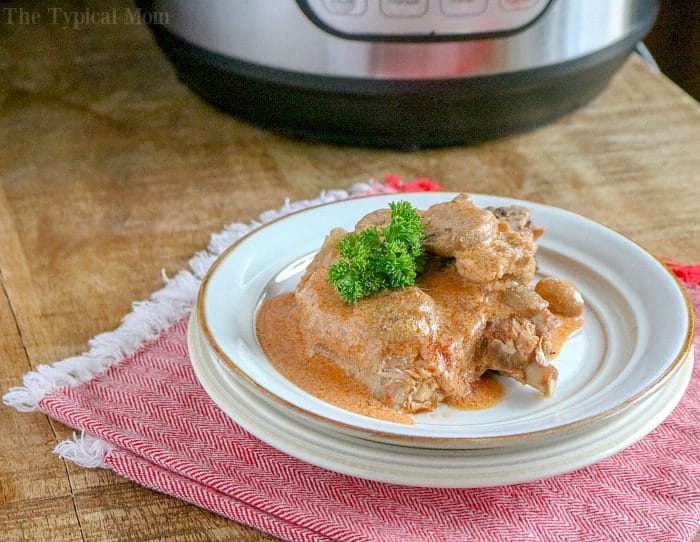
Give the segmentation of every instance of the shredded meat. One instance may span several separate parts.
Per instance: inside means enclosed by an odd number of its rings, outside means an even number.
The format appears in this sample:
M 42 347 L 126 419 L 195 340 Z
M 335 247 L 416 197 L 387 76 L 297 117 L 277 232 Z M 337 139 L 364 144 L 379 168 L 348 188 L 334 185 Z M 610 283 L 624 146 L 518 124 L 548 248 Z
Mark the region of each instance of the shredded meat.
M 487 210 L 476 207 L 466 195 L 460 195 L 452 201 L 435 205 L 422 213 L 425 233 L 424 246 L 429 256 L 425 271 L 420 275 L 416 286 L 383 292 L 364 299 L 353 305 L 343 302 L 327 279 L 327 267 L 338 257 L 334 247 L 345 231 L 333 230 L 307 271 L 295 293 L 300 311 L 301 328 L 309 354 L 320 353 L 332 359 L 349 374 L 367 385 L 373 395 L 386 404 L 409 413 L 432 409 L 444 399 L 467 397 L 475 383 L 486 371 L 496 371 L 531 386 L 547 397 L 554 389 L 558 371 L 550 364 L 552 331 L 560 324 L 558 318 L 551 312 L 548 300 L 529 285 L 535 274 L 535 238 L 527 209 L 512 207 Z M 372 226 L 381 227 L 389 222 L 389 212 L 381 210 L 369 214 L 357 223 L 356 231 Z
M 447 369 L 441 366 L 444 360 L 436 350 L 440 324 L 437 308 L 430 296 L 417 287 L 386 291 L 367 298 L 353 306 L 342 301 L 327 280 L 325 269 L 321 268 L 313 271 L 295 294 L 301 310 L 301 320 L 309 354 L 320 353 L 334 360 L 347 372 L 367 385 L 371 393 L 387 404 L 411 412 L 434 408 L 444 397 L 437 380 Z
M 515 206 L 497 207 L 486 207 L 485 209 L 493 213 L 496 218 L 506 221 L 513 231 L 519 231 L 530 230 L 532 226 L 530 210 L 524 207 L 513 205 Z
M 355 232 L 359 232 L 369 227 L 375 227 L 380 230 L 389 224 L 391 219 L 391 214 L 390 209 L 379 209 L 365 215 L 355 226 Z

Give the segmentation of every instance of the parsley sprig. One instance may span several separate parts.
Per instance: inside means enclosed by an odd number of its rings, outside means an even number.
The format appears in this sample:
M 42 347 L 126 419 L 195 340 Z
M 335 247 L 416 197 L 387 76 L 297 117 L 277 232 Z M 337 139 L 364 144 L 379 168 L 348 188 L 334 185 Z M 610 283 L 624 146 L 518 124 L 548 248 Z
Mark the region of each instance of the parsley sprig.
M 418 212 L 406 200 L 389 204 L 391 211 L 391 222 L 380 231 L 375 227 L 366 228 L 357 234 L 351 232 L 338 242 L 339 260 L 329 267 L 328 278 L 344 301 L 354 303 L 363 298 L 386 289 L 404 287 L 413 285 L 424 264 L 424 255 L 421 243 L 423 235 L 423 226 Z

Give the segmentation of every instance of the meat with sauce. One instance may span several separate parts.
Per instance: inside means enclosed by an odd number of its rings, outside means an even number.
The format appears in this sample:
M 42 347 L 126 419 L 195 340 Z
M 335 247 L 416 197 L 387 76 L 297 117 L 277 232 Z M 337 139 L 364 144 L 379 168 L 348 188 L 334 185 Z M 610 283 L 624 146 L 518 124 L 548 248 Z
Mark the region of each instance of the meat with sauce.
M 536 269 L 535 255 L 536 245 L 533 233 L 530 228 L 512 229 L 507 219 L 499 218 L 493 212 L 474 205 L 468 196 L 461 194 L 451 201 L 434 205 L 423 213 L 426 250 L 440 256 L 454 257 L 459 272 L 468 282 L 489 283 L 505 278 L 527 283 L 533 279 Z
M 552 333 L 560 323 L 546 296 L 559 295 L 558 301 L 566 305 L 565 287 L 559 284 L 546 283 L 542 295 L 529 285 L 534 276 L 536 242 L 529 216 L 522 208 L 480 209 L 464 194 L 451 201 L 435 205 L 421 213 L 425 231 L 424 247 L 428 253 L 427 265 L 415 286 L 382 292 L 352 304 L 344 303 L 327 279 L 327 267 L 338 257 L 335 246 L 346 232 L 338 229 L 332 231 L 294 292 L 300 311 L 301 328 L 309 354 L 321 354 L 333 360 L 347 373 L 365 384 L 373 395 L 389 406 L 411 413 L 431 409 L 444 400 L 458 400 L 468 396 L 474 383 L 488 371 L 496 371 L 534 388 L 546 396 L 552 395 L 558 372 L 550 363 Z M 389 222 L 389 213 L 381 209 L 369 214 L 358 222 L 356 231 L 371 226 L 381 227 Z

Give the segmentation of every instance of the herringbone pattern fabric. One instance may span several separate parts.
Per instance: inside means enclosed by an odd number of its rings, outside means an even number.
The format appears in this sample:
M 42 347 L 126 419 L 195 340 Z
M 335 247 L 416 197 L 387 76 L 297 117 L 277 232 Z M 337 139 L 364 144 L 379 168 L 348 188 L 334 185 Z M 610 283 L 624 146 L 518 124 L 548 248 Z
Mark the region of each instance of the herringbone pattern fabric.
M 183 499 L 220 514 L 290 540 L 329 540 L 444 541 L 448 540 L 563 541 L 597 540 L 672 541 L 690 540 L 700 525 L 700 362 L 696 364 L 689 390 L 672 415 L 645 439 L 599 464 L 551 479 L 508 487 L 458 490 L 401 487 L 353 478 L 321 469 L 292 458 L 256 439 L 227 418 L 212 402 L 197 382 L 187 354 L 186 317 L 182 319 L 139 351 L 84 385 L 56 390 L 41 400 L 40 409 L 54 418 L 115 445 L 105 461 L 112 470 L 143 485 Z M 696 309 L 700 304 L 700 287 L 689 287 Z M 700 352 L 700 342 L 696 328 L 695 352 Z

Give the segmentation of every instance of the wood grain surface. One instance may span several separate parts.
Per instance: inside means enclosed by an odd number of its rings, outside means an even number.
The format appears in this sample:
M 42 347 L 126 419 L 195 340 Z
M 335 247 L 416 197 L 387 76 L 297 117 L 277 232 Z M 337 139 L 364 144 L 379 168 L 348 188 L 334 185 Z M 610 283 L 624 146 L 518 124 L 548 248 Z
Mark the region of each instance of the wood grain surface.
M 675 86 L 633 57 L 596 102 L 559 122 L 524 135 L 482 145 L 406 153 L 341 147 L 292 141 L 239 122 L 197 99 L 181 84 L 143 25 L 89 25 L 61 28 L 45 14 L 39 22 L 25 25 L 2 22 L 0 39 L 0 392 L 20 382 L 23 374 L 34 366 L 82 352 L 92 335 L 115 328 L 134 300 L 142 299 L 161 286 L 161 269 L 172 275 L 227 222 L 252 220 L 262 210 L 280 205 L 284 197 L 301 198 L 391 172 L 407 177 L 431 176 L 450 189 L 515 196 L 568 208 L 614 228 L 658 254 L 686 262 L 700 261 L 700 153 L 700 106 Z M 106 471 L 81 469 L 56 458 L 50 450 L 72 431 L 40 414 L 21 414 L 0 405 L 0 539 L 53 541 L 162 540 L 269 540 L 266 535 L 126 481 Z M 124 0 L 93 2 L 93 9 L 128 9 Z M 84 2 L 65 1 L 66 9 L 84 9 Z M 40 2 L 23 2 L 27 9 L 45 10 Z

